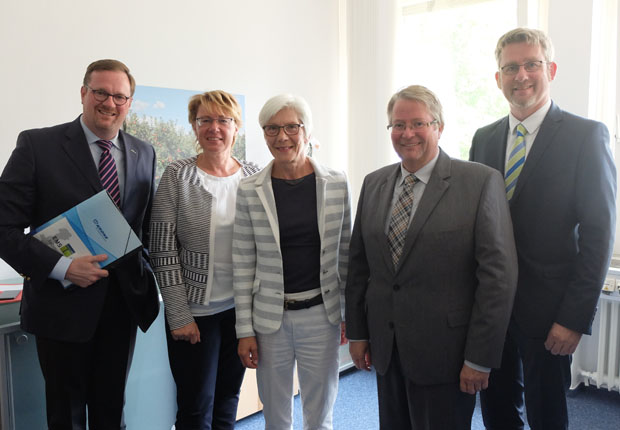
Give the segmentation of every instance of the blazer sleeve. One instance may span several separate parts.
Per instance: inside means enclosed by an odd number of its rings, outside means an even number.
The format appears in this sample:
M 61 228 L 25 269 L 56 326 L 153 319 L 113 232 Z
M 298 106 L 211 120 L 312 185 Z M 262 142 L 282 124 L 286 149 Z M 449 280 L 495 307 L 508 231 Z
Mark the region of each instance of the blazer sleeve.
M 236 328 L 237 338 L 251 337 L 255 335 L 252 323 L 253 288 L 256 272 L 256 248 L 254 232 L 249 210 L 247 192 L 243 189 L 243 180 L 237 191 L 236 211 L 233 229 L 232 257 L 233 261 L 233 283 L 236 319 Z
M 179 185 L 175 170 L 169 165 L 163 174 L 153 202 L 150 227 L 150 259 L 164 301 L 167 320 L 171 330 L 180 328 L 194 321 L 186 294 L 186 287 L 181 268 L 178 239 L 177 238 L 177 217 L 179 205 Z
M 478 206 L 474 230 L 475 243 L 476 275 L 477 283 L 468 332 L 465 350 L 465 360 L 488 368 L 500 366 L 504 341 L 510 317 L 517 284 L 517 257 L 509 209 L 504 190 L 504 182 L 500 174 L 494 170 L 490 171 L 482 190 Z
M 361 340 L 369 339 L 369 334 L 367 322 L 365 297 L 368 284 L 370 270 L 365 250 L 364 242 L 362 234 L 362 224 L 366 182 L 365 180 L 361 190 L 358 202 L 356 215 L 350 242 L 349 255 L 349 264 L 345 292 L 346 299 L 345 304 L 346 334 L 348 339 Z
M 609 146 L 609 134 L 605 125 L 594 121 L 592 131 L 589 135 L 589 140 L 582 143 L 574 181 L 566 185 L 574 187 L 576 211 L 578 219 L 577 238 L 579 251 L 575 262 L 574 275 L 568 284 L 558 310 L 555 321 L 561 325 L 581 333 L 590 333 L 598 299 L 610 263 L 615 233 L 616 209 L 616 170 Z
M 477 147 L 478 137 L 480 130 L 478 129 L 475 133 L 472 139 L 472 142 L 468 153 L 469 157 L 468 160 L 471 161 L 477 161 L 476 158 L 476 151 Z
M 0 178 L 0 257 L 18 272 L 38 283 L 45 281 L 59 259 L 61 255 L 30 235 L 24 234 L 24 229 L 32 226 L 35 221 L 37 206 L 37 157 L 36 150 L 28 132 L 22 132 L 18 137 L 16 146 Z M 54 163 L 53 159 L 47 162 Z
M 346 300 L 345 296 L 346 284 L 348 274 L 349 258 L 349 249 L 351 237 L 351 204 L 349 184 L 345 176 L 344 180 L 346 187 L 346 191 L 344 201 L 343 219 L 342 223 L 339 247 L 339 252 L 338 269 L 341 282 L 340 281 L 341 297 L 341 312 L 343 320 L 345 319 L 345 306 Z

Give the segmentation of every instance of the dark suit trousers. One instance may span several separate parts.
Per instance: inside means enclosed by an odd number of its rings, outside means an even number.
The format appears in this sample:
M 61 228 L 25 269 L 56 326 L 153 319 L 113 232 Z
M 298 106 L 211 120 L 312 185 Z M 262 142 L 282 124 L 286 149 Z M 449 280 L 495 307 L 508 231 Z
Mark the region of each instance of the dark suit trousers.
M 385 375 L 377 375 L 377 381 L 379 405 L 380 426 L 381 430 L 470 430 L 472 417 L 475 405 L 475 396 L 461 392 L 458 383 L 423 386 L 415 384 L 404 376 L 396 346 L 396 341 L 392 353 L 391 362 Z
M 194 318 L 200 331 L 201 341 L 193 345 L 188 341 L 172 339 L 169 327 L 166 322 L 166 333 L 170 366 L 177 388 L 177 404 L 178 408 L 175 426 L 177 430 L 223 430 L 234 429 L 240 390 L 245 371 L 237 352 L 238 343 L 235 330 L 235 310 L 232 309 L 213 315 Z
M 520 430 L 524 428 L 523 410 L 524 396 L 528 423 L 532 430 L 568 430 L 568 420 L 566 398 L 566 393 L 570 385 L 570 374 L 571 356 L 556 356 L 547 351 L 544 346 L 545 338 L 527 338 L 512 319 L 510 324 L 504 347 L 501 369 L 492 369 L 489 381 L 489 388 L 481 393 L 481 402 L 484 425 L 489 430 Z
M 91 340 L 82 343 L 57 341 L 52 339 L 37 337 L 36 341 L 39 360 L 45 381 L 47 416 L 49 430 L 86 430 L 86 407 L 88 407 L 88 422 L 89 430 L 117 430 L 123 426 L 122 419 L 125 386 L 135 342 L 136 327 L 114 278 L 111 274 L 103 310 L 94 336 Z M 104 285 L 94 285 L 87 288 L 102 288 Z

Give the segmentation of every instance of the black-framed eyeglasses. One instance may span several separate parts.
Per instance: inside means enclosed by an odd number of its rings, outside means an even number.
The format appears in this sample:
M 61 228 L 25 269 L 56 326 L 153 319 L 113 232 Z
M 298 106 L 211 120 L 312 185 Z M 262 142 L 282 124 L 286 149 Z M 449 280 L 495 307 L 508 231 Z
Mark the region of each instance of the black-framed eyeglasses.
M 398 121 L 391 124 L 387 125 L 387 129 L 392 131 L 392 133 L 404 133 L 408 126 L 405 122 Z M 415 121 L 411 122 L 409 126 L 414 130 L 419 130 L 423 128 L 429 127 L 434 124 L 438 123 L 437 119 L 429 122 L 419 121 Z
M 195 119 L 196 123 L 198 127 L 207 126 L 209 126 L 215 122 L 219 125 L 222 126 L 227 126 L 231 124 L 234 120 L 234 118 L 228 117 L 211 118 L 209 117 L 200 117 Z
M 541 60 L 531 61 L 520 64 L 510 64 L 500 67 L 501 72 L 506 75 L 517 75 L 522 66 L 525 70 L 525 71 L 530 73 L 537 72 L 542 68 L 543 64 L 545 64 L 548 62 Z
M 99 89 L 94 89 L 86 85 L 85 87 L 91 91 L 96 101 L 100 102 L 104 102 L 110 97 L 112 97 L 114 104 L 118 106 L 121 106 L 127 103 L 127 101 L 132 98 L 121 94 L 111 94 L 103 90 Z
M 281 126 L 270 124 L 263 126 L 264 133 L 268 136 L 272 137 L 276 136 L 280 133 L 280 129 L 284 130 L 285 134 L 290 136 L 298 134 L 301 127 L 304 127 L 304 124 L 297 124 L 293 123 L 291 124 L 286 124 Z

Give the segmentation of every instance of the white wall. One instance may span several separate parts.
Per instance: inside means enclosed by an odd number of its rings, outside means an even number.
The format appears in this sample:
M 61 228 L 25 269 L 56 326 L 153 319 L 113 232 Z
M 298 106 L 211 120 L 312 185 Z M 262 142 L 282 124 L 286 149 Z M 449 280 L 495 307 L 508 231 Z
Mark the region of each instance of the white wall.
M 79 91 L 86 66 L 98 58 L 115 58 L 127 63 L 139 85 L 198 90 L 221 89 L 246 96 L 247 158 L 262 165 L 270 159 L 257 119 L 258 112 L 267 98 L 282 92 L 293 92 L 306 97 L 314 113 L 314 135 L 323 143 L 316 156 L 323 162 L 334 165 L 341 159 L 344 142 L 338 142 L 338 130 L 343 124 L 339 93 L 338 24 L 338 1 L 328 0 L 225 0 L 185 0 L 177 2 L 158 0 L 109 0 L 102 2 L 87 0 L 26 0 L 0 2 L 0 38 L 2 42 L 3 66 L 0 70 L 2 101 L 0 109 L 0 170 L 5 166 L 20 130 L 71 121 L 81 112 Z
M 620 153 L 620 55 L 617 55 L 617 65 L 616 69 L 617 73 L 616 86 L 616 121 L 612 130 L 610 130 L 611 138 L 615 140 L 615 153 L 617 158 Z M 620 254 L 620 231 L 620 215 L 617 215 L 616 228 L 616 242 L 614 248 L 614 254 Z M 617 22 L 620 22 L 620 4 L 617 9 Z M 618 28 L 618 48 L 620 48 L 620 28 Z M 618 189 L 620 189 L 620 178 L 618 178 Z M 620 209 L 617 202 L 617 213 Z
M 593 22 L 593 1 L 573 1 L 568 8 L 565 0 L 549 0 L 549 34 L 554 44 L 556 53 L 555 60 L 558 65 L 558 72 L 552 86 L 552 98 L 564 109 L 585 117 L 588 117 L 590 98 L 589 93 L 591 74 L 597 73 L 596 65 L 590 68 L 593 25 L 601 25 Z M 615 139 L 618 133 L 617 125 L 607 123 L 610 132 L 611 146 L 617 161 L 620 154 L 620 146 Z M 616 224 L 616 242 L 614 248 L 614 255 L 620 255 L 620 213 L 616 213 L 619 220 Z M 620 76 L 617 72 L 616 101 L 616 114 L 620 113 Z M 616 71 L 620 71 L 620 55 L 618 55 Z M 618 21 L 620 23 L 620 8 L 617 9 Z M 605 118 L 592 118 L 603 122 Z M 599 2 L 604 0 L 593 0 Z
M 346 3 L 348 8 L 360 7 L 356 0 L 227 0 L 186 0 L 179 2 L 156 0 L 110 0 L 104 3 L 87 0 L 27 0 L 22 2 L 6 1 L 0 3 L 0 38 L 3 48 L 4 67 L 0 68 L 3 102 L 0 106 L 0 170 L 4 166 L 14 146 L 17 135 L 23 129 L 52 125 L 74 119 L 81 111 L 79 89 L 86 65 L 98 58 L 117 58 L 127 63 L 140 85 L 190 89 L 199 91 L 218 88 L 246 96 L 246 123 L 249 159 L 263 164 L 270 159 L 256 119 L 261 106 L 268 97 L 287 90 L 307 97 L 315 117 L 315 136 L 322 142 L 316 158 L 329 165 L 347 167 L 348 160 L 354 163 L 347 169 L 355 171 L 357 165 L 374 166 L 376 160 L 360 162 L 360 154 L 372 154 L 377 142 L 356 140 L 350 152 L 342 130 L 348 123 L 341 88 L 347 84 L 341 68 L 345 59 L 339 57 L 344 41 L 339 38 L 340 6 Z M 588 91 L 592 2 L 573 2 L 568 9 L 564 0 L 549 0 L 549 33 L 554 41 L 559 72 L 552 88 L 553 97 L 562 108 L 586 116 L 588 111 Z M 349 152 L 357 154 L 355 159 L 348 158 Z M 361 179 L 364 173 L 359 171 L 355 178 Z
M 616 123 L 615 128 L 612 132 L 612 134 L 615 134 L 617 144 L 620 144 L 620 55 L 617 55 L 617 83 L 616 88 L 617 92 L 616 97 Z M 617 22 L 620 23 L 620 5 L 618 5 L 617 12 Z M 618 47 L 620 50 L 620 28 L 618 28 Z
M 370 0 L 186 0 L 178 2 L 159 0 L 109 0 L 103 3 L 90 0 L 26 0 L 0 2 L 0 38 L 2 42 L 4 67 L 0 68 L 2 102 L 0 106 L 0 171 L 14 147 L 17 134 L 24 129 L 51 125 L 72 120 L 81 112 L 79 90 L 85 67 L 95 59 L 111 57 L 126 61 L 140 85 L 188 89 L 199 91 L 218 88 L 246 96 L 247 158 L 263 165 L 270 159 L 257 120 L 258 111 L 267 98 L 281 92 L 297 93 L 307 98 L 315 116 L 314 134 L 322 144 L 315 156 L 323 163 L 349 170 L 355 202 L 364 174 L 385 164 L 377 154 L 378 142 L 374 138 L 359 139 L 349 130 L 346 103 L 353 98 L 347 92 L 347 79 L 346 36 L 353 44 L 361 38 L 342 27 L 353 8 L 359 8 Z M 562 108 L 584 116 L 588 114 L 589 65 L 592 27 L 592 1 L 575 1 L 567 8 L 565 0 L 548 0 L 549 33 L 555 45 L 558 74 L 552 86 L 552 97 Z M 384 60 L 379 49 L 370 51 L 364 61 L 375 65 Z M 369 81 L 348 89 L 362 88 L 371 93 L 378 85 Z M 387 99 L 376 108 L 382 113 Z M 353 78 L 358 71 L 353 69 L 348 71 Z M 618 102 L 620 108 L 620 85 L 618 81 Z
M 200 91 L 219 89 L 245 95 L 247 159 L 264 165 L 271 159 L 258 124 L 258 111 L 269 97 L 284 92 L 297 93 L 307 99 L 314 113 L 314 136 L 320 140 L 321 147 L 314 157 L 329 165 L 343 165 L 347 154 L 341 131 L 346 119 L 341 105 L 339 49 L 339 3 L 333 0 L 217 0 L 185 0 L 176 2 L 160 0 L 108 0 L 104 2 L 89 0 L 25 0 L 0 2 L 0 36 L 3 64 L 0 68 L 1 95 L 0 112 L 0 171 L 4 168 L 21 130 L 58 124 L 75 119 L 81 112 L 79 91 L 86 66 L 92 61 L 103 58 L 115 58 L 125 62 L 140 85 L 185 89 Z M 0 259 L 0 280 L 17 275 Z
M 615 135 L 617 145 L 620 145 L 620 55 L 617 55 L 617 69 L 616 100 L 616 122 L 614 130 L 611 131 L 612 135 Z M 617 22 L 620 23 L 620 5 L 618 5 L 617 12 Z M 618 28 L 618 47 L 620 50 L 620 28 Z M 617 146 L 616 153 L 618 153 L 618 148 Z
M 590 52 L 592 28 L 592 1 L 571 1 L 569 8 L 565 0 L 549 0 L 549 22 L 548 33 L 553 42 L 555 49 L 555 61 L 558 65 L 558 71 L 552 86 L 552 97 L 562 109 L 569 111 L 581 116 L 587 117 L 588 113 L 590 69 Z

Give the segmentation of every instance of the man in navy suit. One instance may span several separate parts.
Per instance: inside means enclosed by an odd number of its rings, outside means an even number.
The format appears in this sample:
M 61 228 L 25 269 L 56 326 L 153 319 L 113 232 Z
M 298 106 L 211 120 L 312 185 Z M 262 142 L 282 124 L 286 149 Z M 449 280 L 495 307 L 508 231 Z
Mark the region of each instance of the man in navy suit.
M 148 243 L 147 228 L 154 188 L 155 154 L 152 146 L 125 133 L 120 130 L 131 104 L 135 82 L 125 64 L 115 60 L 100 60 L 88 65 L 81 91 L 83 114 L 74 121 L 48 128 L 29 130 L 20 133 L 16 146 L 0 178 L 0 256 L 25 277 L 21 313 L 21 328 L 36 336 L 38 356 L 45 382 L 48 425 L 50 429 L 86 429 L 86 407 L 90 430 L 121 428 L 125 383 L 131 361 L 137 324 L 145 331 L 157 315 L 159 307 L 156 288 L 149 266 L 141 254 L 126 257 L 110 270 L 100 269 L 97 263 L 106 259 L 105 255 L 67 259 L 23 231 L 38 226 L 90 197 L 103 189 L 98 167 L 103 150 L 98 143 L 101 139 L 112 143 L 111 152 L 118 175 L 120 209 L 128 222 L 144 243 Z
M 550 84 L 557 72 L 551 41 L 542 31 L 519 28 L 502 35 L 497 45 L 496 56 L 499 68 L 495 75 L 497 84 L 510 104 L 510 115 L 476 131 L 469 158 L 495 168 L 504 174 L 518 255 L 518 283 L 512 317 L 505 343 L 501 368 L 492 370 L 488 389 L 481 393 L 484 422 L 487 429 L 524 429 L 523 406 L 524 398 L 530 427 L 535 430 L 568 429 L 568 420 L 565 394 L 570 384 L 570 359 L 583 334 L 590 334 L 598 299 L 611 257 L 615 227 L 616 172 L 609 146 L 609 133 L 604 124 L 576 116 L 560 109 L 550 98 Z

